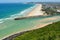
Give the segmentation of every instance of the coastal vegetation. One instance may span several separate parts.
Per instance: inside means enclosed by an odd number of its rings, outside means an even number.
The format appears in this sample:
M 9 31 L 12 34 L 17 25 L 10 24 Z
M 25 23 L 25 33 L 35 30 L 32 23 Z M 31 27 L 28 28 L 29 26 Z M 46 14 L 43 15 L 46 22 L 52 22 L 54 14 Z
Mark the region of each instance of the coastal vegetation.
M 29 31 L 25 33 L 22 35 L 20 35 L 12 39 L 13 40 L 60 40 L 60 21 L 46 26 L 45 27 L 34 30 Z
M 48 5 L 43 5 L 42 10 L 43 11 L 45 11 L 45 14 L 50 15 L 59 15 L 60 14 L 60 9 L 58 7 L 60 6 L 54 5 L 50 5 L 52 4 Z M 57 11 L 58 9 L 59 11 L 59 12 Z

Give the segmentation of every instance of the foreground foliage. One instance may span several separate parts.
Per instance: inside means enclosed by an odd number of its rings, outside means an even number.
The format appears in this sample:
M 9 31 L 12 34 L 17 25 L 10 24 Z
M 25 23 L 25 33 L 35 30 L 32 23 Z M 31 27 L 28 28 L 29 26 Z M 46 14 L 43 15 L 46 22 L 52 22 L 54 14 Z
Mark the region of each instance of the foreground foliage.
M 13 39 L 14 40 L 60 40 L 60 22 L 58 22 L 48 25 L 45 27 L 38 29 L 27 32 L 22 35 L 19 36 Z

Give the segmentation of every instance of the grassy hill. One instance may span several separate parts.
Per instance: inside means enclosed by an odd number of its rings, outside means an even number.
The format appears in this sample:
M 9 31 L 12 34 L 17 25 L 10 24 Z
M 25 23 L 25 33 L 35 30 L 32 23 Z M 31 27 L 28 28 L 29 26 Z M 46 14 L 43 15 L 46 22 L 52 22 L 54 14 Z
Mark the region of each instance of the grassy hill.
M 13 39 L 14 40 L 60 40 L 60 22 L 58 22 L 48 25 L 45 27 L 38 29 L 27 32 L 22 35 L 19 36 Z

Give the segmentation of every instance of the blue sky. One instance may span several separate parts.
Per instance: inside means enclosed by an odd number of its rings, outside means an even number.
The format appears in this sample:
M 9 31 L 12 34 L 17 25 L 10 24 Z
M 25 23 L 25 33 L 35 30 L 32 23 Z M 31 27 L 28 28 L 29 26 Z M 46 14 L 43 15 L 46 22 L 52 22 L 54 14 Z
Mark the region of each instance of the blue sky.
M 24 2 L 60 2 L 60 0 L 0 0 L 0 3 L 13 3 Z

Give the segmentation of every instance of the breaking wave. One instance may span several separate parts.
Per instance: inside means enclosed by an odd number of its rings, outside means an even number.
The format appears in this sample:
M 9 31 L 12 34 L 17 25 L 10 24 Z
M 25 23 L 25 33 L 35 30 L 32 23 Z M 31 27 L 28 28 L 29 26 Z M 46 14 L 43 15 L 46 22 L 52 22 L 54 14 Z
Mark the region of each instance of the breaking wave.
M 24 10 L 19 13 L 12 15 L 9 17 L 0 19 L 0 23 L 2 23 L 6 20 L 13 20 L 14 18 L 26 16 L 29 12 L 33 10 L 37 5 L 36 5 L 34 6 L 33 6 L 29 8 Z

